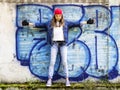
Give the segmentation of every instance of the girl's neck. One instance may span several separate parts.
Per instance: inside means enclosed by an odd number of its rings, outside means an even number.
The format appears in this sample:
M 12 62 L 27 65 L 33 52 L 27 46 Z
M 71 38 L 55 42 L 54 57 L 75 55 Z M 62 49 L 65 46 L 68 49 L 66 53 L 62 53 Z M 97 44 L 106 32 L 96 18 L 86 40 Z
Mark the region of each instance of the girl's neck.
M 60 22 L 58 20 L 56 23 L 57 28 L 58 27 L 60 26 Z

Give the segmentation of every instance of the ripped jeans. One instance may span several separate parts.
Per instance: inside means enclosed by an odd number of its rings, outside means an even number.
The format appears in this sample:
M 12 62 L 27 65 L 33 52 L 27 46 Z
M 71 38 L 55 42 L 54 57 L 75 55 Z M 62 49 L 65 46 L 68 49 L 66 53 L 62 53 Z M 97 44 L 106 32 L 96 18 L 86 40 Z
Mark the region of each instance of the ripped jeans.
M 48 78 L 51 78 L 52 80 L 54 72 L 54 68 L 55 64 L 58 51 L 60 48 L 60 51 L 62 62 L 64 68 L 64 72 L 66 76 L 67 79 L 68 75 L 68 71 L 67 58 L 67 45 L 66 44 L 62 44 L 57 42 L 54 42 L 51 48 L 51 54 L 50 63 L 49 67 Z

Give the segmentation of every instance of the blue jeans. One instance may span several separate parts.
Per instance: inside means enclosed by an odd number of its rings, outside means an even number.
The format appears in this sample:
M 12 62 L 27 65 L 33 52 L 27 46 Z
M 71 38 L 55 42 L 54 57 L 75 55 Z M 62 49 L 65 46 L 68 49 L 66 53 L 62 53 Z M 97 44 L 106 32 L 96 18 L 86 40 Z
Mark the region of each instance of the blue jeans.
M 60 49 L 60 51 L 62 62 L 64 69 L 64 71 L 67 78 L 68 76 L 68 71 L 67 58 L 67 45 L 64 44 L 64 45 L 59 46 L 59 44 L 57 42 L 53 44 L 51 48 L 51 55 L 50 62 L 49 71 L 48 75 L 49 73 L 48 77 L 52 79 L 53 77 L 54 70 L 54 66 L 55 64 L 58 51 L 59 47 Z

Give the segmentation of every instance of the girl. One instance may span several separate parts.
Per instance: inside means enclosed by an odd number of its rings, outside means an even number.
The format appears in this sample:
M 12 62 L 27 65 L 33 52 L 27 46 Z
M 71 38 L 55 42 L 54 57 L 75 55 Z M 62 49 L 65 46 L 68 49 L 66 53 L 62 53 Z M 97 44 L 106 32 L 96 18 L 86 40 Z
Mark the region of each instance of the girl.
M 68 41 L 68 28 L 65 21 L 64 22 L 63 14 L 62 10 L 58 8 L 56 9 L 55 9 L 53 18 L 51 22 L 51 26 L 52 26 L 50 30 L 49 28 L 49 35 L 51 34 L 50 40 L 52 45 L 51 50 L 51 57 L 49 69 L 49 73 L 48 80 L 46 86 L 50 86 L 52 85 L 52 81 L 54 68 L 55 63 L 58 50 L 59 47 L 61 55 L 62 60 L 62 64 L 63 64 L 66 76 L 66 86 L 70 86 L 70 83 L 68 77 L 68 73 L 67 58 L 67 45 L 66 45 Z
M 79 21 L 75 23 L 71 23 L 64 20 L 63 13 L 61 9 L 60 8 L 56 8 L 54 11 L 54 15 L 52 20 L 48 25 L 48 40 L 49 38 L 48 43 L 49 41 L 52 46 L 51 47 L 51 58 L 50 62 L 49 71 L 48 80 L 46 86 L 51 86 L 52 84 L 52 80 L 54 71 L 54 67 L 56 59 L 57 53 L 58 53 L 58 49 L 60 49 L 60 51 L 62 62 L 64 69 L 66 81 L 66 86 L 70 86 L 68 71 L 67 56 L 67 49 L 68 35 L 68 31 L 69 27 L 76 26 L 80 26 L 80 22 Z M 90 19 L 86 22 L 87 21 L 82 22 L 82 24 L 93 24 L 94 21 L 91 19 Z

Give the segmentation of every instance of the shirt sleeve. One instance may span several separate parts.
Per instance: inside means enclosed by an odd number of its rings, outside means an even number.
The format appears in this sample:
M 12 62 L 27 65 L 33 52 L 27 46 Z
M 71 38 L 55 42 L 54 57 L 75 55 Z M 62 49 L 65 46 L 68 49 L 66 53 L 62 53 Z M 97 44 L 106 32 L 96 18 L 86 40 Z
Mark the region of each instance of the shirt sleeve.
M 39 22 L 35 23 L 35 27 L 40 28 L 42 28 L 43 26 L 43 28 L 47 26 L 47 24 L 45 23 L 37 23 Z
M 66 21 L 69 28 L 74 27 L 79 27 L 81 25 L 80 21 L 74 22 L 70 22 Z

